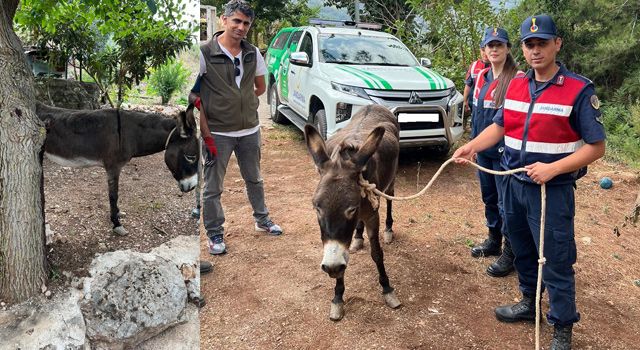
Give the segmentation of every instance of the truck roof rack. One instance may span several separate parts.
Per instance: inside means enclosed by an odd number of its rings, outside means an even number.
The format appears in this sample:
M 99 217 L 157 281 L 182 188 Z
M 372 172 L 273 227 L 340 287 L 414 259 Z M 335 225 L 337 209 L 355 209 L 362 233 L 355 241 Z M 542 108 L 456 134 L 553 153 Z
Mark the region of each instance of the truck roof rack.
M 313 18 L 308 21 L 312 25 L 316 25 L 325 27 L 329 26 L 330 27 L 345 27 L 367 29 L 374 30 L 378 30 L 382 29 L 382 25 L 374 23 L 358 22 L 346 20 L 329 20 L 323 19 Z

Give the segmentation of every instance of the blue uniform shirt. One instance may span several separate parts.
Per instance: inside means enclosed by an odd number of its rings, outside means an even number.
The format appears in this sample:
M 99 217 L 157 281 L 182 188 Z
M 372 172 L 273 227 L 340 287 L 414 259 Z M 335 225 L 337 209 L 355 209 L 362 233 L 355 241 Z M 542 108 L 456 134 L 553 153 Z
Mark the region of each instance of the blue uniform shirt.
M 200 88 L 202 76 L 200 74 L 197 78 L 195 83 L 191 90 L 191 92 L 198 93 L 200 93 Z

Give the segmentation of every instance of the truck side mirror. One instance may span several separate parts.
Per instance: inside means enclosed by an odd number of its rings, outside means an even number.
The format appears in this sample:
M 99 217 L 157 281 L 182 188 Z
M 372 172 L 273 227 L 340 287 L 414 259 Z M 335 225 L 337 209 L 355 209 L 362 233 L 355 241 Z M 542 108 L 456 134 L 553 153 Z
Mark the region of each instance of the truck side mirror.
M 432 66 L 431 60 L 427 58 L 422 57 L 421 59 L 420 57 L 420 65 L 427 68 L 431 68 Z
M 306 52 L 295 52 L 291 53 L 290 58 L 289 60 L 291 64 L 302 66 L 311 66 L 310 61 L 309 63 L 309 58 Z

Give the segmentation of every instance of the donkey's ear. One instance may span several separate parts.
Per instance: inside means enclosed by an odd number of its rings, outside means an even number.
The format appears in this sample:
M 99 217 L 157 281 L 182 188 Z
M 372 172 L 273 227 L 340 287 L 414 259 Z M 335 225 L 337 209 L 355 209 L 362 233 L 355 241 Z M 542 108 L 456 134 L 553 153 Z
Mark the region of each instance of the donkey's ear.
M 177 127 L 182 138 L 186 138 L 192 135 L 195 129 L 195 118 L 193 112 L 193 108 L 194 108 L 193 104 L 189 104 L 185 112 L 180 112 L 177 119 Z
M 186 119 L 186 126 L 192 130 L 196 130 L 196 119 L 194 113 L 194 106 L 193 104 L 189 104 L 187 108 L 185 113 Z
M 374 154 L 383 138 L 385 131 L 384 127 L 379 126 L 374 129 L 369 135 L 354 157 L 354 162 L 356 166 L 359 170 L 363 169 L 369 160 L 372 155 Z
M 329 159 L 329 158 L 326 152 L 326 146 L 324 141 L 314 126 L 310 124 L 306 124 L 304 129 L 305 139 L 307 146 L 308 150 L 312 157 L 316 166 L 319 170 L 323 169 L 324 165 Z

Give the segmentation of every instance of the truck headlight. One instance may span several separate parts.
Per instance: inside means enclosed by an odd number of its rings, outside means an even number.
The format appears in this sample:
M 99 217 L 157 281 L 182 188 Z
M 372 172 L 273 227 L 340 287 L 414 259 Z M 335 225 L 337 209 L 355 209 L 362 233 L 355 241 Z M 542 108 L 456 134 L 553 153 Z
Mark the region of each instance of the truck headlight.
M 363 88 L 359 87 L 352 86 L 340 84 L 338 83 L 332 82 L 331 84 L 333 89 L 344 93 L 359 97 L 366 99 L 370 99 L 368 95 Z
M 457 91 L 455 87 L 452 87 L 450 90 L 449 99 L 448 104 L 451 105 L 457 94 Z

